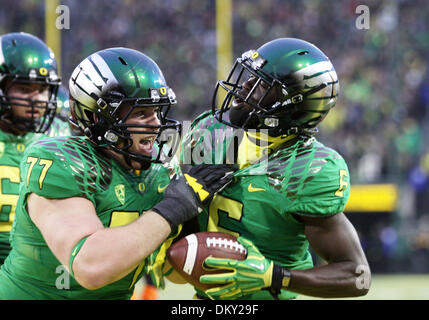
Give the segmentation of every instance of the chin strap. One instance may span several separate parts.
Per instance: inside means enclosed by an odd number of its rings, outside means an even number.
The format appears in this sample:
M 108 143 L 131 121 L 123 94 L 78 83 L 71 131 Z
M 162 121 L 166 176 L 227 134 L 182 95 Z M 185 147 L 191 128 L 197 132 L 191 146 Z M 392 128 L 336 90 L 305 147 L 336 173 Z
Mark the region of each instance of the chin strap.
M 258 162 L 259 161 L 270 154 L 274 150 L 276 149 L 284 143 L 296 137 L 295 135 L 285 135 L 277 137 L 273 137 L 266 134 L 260 131 L 254 130 L 256 131 L 246 131 L 244 136 L 239 145 L 238 150 L 237 162 L 240 168 L 241 169 Z

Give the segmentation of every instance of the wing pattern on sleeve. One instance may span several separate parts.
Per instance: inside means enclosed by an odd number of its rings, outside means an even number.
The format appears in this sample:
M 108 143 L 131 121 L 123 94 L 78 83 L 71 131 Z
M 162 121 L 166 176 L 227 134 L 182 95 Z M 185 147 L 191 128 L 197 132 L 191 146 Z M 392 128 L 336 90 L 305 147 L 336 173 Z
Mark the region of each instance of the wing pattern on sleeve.
M 49 154 L 55 161 L 55 167 L 51 171 L 53 175 L 60 179 L 62 175 L 66 179 L 72 175 L 77 185 L 83 194 L 89 198 L 92 193 L 104 191 L 108 188 L 112 177 L 112 169 L 111 165 L 106 158 L 99 154 L 93 144 L 89 141 L 81 137 L 59 137 L 57 138 L 44 139 L 35 143 L 34 147 L 39 150 L 43 150 L 42 154 Z M 69 181 L 63 181 L 66 185 Z

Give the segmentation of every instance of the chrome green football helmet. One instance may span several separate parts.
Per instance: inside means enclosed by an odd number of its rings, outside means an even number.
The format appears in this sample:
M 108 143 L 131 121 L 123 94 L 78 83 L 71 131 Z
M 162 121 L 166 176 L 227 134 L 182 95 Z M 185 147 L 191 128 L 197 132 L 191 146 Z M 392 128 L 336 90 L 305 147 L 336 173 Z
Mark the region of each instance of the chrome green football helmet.
M 281 38 L 266 43 L 258 49 L 245 52 L 242 56 L 237 59 L 227 79 L 218 81 L 213 97 L 212 110 L 215 116 L 219 121 L 236 128 L 251 129 L 267 129 L 270 136 L 277 136 L 285 134 L 312 133 L 316 127 L 325 117 L 331 108 L 335 106 L 339 91 L 339 81 L 335 70 L 329 59 L 322 51 L 312 44 L 299 39 L 289 38 Z M 226 91 L 225 97 L 218 108 L 217 101 L 220 87 Z
M 170 107 L 177 103 L 174 91 L 168 86 L 161 70 L 153 60 L 141 52 L 126 48 L 109 48 L 95 53 L 83 60 L 74 70 L 69 81 L 70 101 L 70 109 L 73 123 L 82 130 L 84 134 L 101 147 L 107 146 L 123 155 L 128 163 L 132 160 L 138 161 L 143 164 L 163 161 L 161 149 L 171 139 L 177 139 L 180 131 L 180 123 L 167 117 Z M 149 156 L 130 151 L 133 142 L 130 134 L 141 134 L 143 128 L 145 134 L 153 134 L 157 136 L 154 146 L 155 155 Z M 157 108 L 157 116 L 161 125 L 141 125 L 125 123 L 135 108 Z M 127 110 L 124 116 L 123 109 Z
M 61 83 L 61 79 L 57 74 L 57 65 L 55 57 L 53 53 L 42 40 L 30 34 L 21 32 L 5 34 L 0 37 L 0 120 L 6 120 L 10 125 L 18 127 L 22 131 L 45 132 L 47 131 L 55 115 L 57 106 L 56 99 L 58 87 Z M 15 84 L 40 84 L 48 86 L 48 99 L 45 101 L 41 101 L 12 96 L 8 94 L 9 89 Z M 13 106 L 31 108 L 30 117 L 16 117 L 12 111 L 11 100 L 13 98 Z M 42 116 L 36 117 L 36 113 Z

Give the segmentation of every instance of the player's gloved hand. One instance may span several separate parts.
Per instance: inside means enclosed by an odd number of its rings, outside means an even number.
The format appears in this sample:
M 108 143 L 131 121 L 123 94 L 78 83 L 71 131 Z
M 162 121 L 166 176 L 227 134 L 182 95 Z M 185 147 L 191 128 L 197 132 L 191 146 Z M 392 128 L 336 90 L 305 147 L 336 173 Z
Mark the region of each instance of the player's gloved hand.
M 217 192 L 219 192 L 231 182 L 233 178 L 234 167 L 230 165 L 212 165 L 203 164 L 191 167 L 188 171 L 184 171 L 183 175 L 174 176 L 166 189 L 164 195 L 164 199 L 154 206 L 153 210 L 157 212 L 168 221 L 172 229 L 186 221 L 196 216 L 201 212 L 203 207 L 212 199 Z
M 200 282 L 208 284 L 219 284 L 219 286 L 204 291 L 212 299 L 236 299 L 264 289 L 271 289 L 273 282 L 273 276 L 274 270 L 282 269 L 270 260 L 265 258 L 251 241 L 240 237 L 237 239 L 247 250 L 247 258 L 241 261 L 239 260 L 215 258 L 211 257 L 206 258 L 204 262 L 205 266 L 209 268 L 223 269 L 230 270 L 230 272 L 217 274 L 204 275 L 200 277 Z M 276 290 L 279 290 L 281 286 L 281 279 L 274 284 L 277 286 Z

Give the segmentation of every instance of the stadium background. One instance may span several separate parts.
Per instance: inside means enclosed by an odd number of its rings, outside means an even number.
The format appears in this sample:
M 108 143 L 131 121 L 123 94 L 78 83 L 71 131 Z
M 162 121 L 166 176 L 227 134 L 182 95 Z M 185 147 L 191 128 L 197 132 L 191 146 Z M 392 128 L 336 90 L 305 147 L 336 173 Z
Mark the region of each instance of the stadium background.
M 229 70 L 234 58 L 249 49 L 255 49 L 267 41 L 280 37 L 295 37 L 304 39 L 315 44 L 329 56 L 338 73 L 341 87 L 339 102 L 320 127 L 319 140 L 340 152 L 348 163 L 351 174 L 352 190 L 346 213 L 357 229 L 373 273 L 373 283 L 367 299 L 429 299 L 429 240 L 429 142 L 426 138 L 429 128 L 429 68 L 429 8 L 424 0 L 371 1 L 275 0 L 164 0 L 104 0 L 81 1 L 75 0 L 0 0 L 0 34 L 19 31 L 32 33 L 47 41 L 58 56 L 63 83 L 67 84 L 71 72 L 82 59 L 95 51 L 109 47 L 121 46 L 135 48 L 153 57 L 160 66 L 168 82 L 175 90 L 179 103 L 173 114 L 176 119 L 189 120 L 210 106 L 212 94 L 217 78 Z M 166 291 L 160 293 L 160 299 L 184 299 L 193 297 L 189 287 L 178 287 L 168 283 Z M 66 5 L 70 13 L 69 29 L 57 30 L 55 23 L 61 12 L 54 12 L 59 4 Z M 369 29 L 358 29 L 355 23 L 361 12 L 355 12 L 358 5 L 366 5 L 370 11 Z

